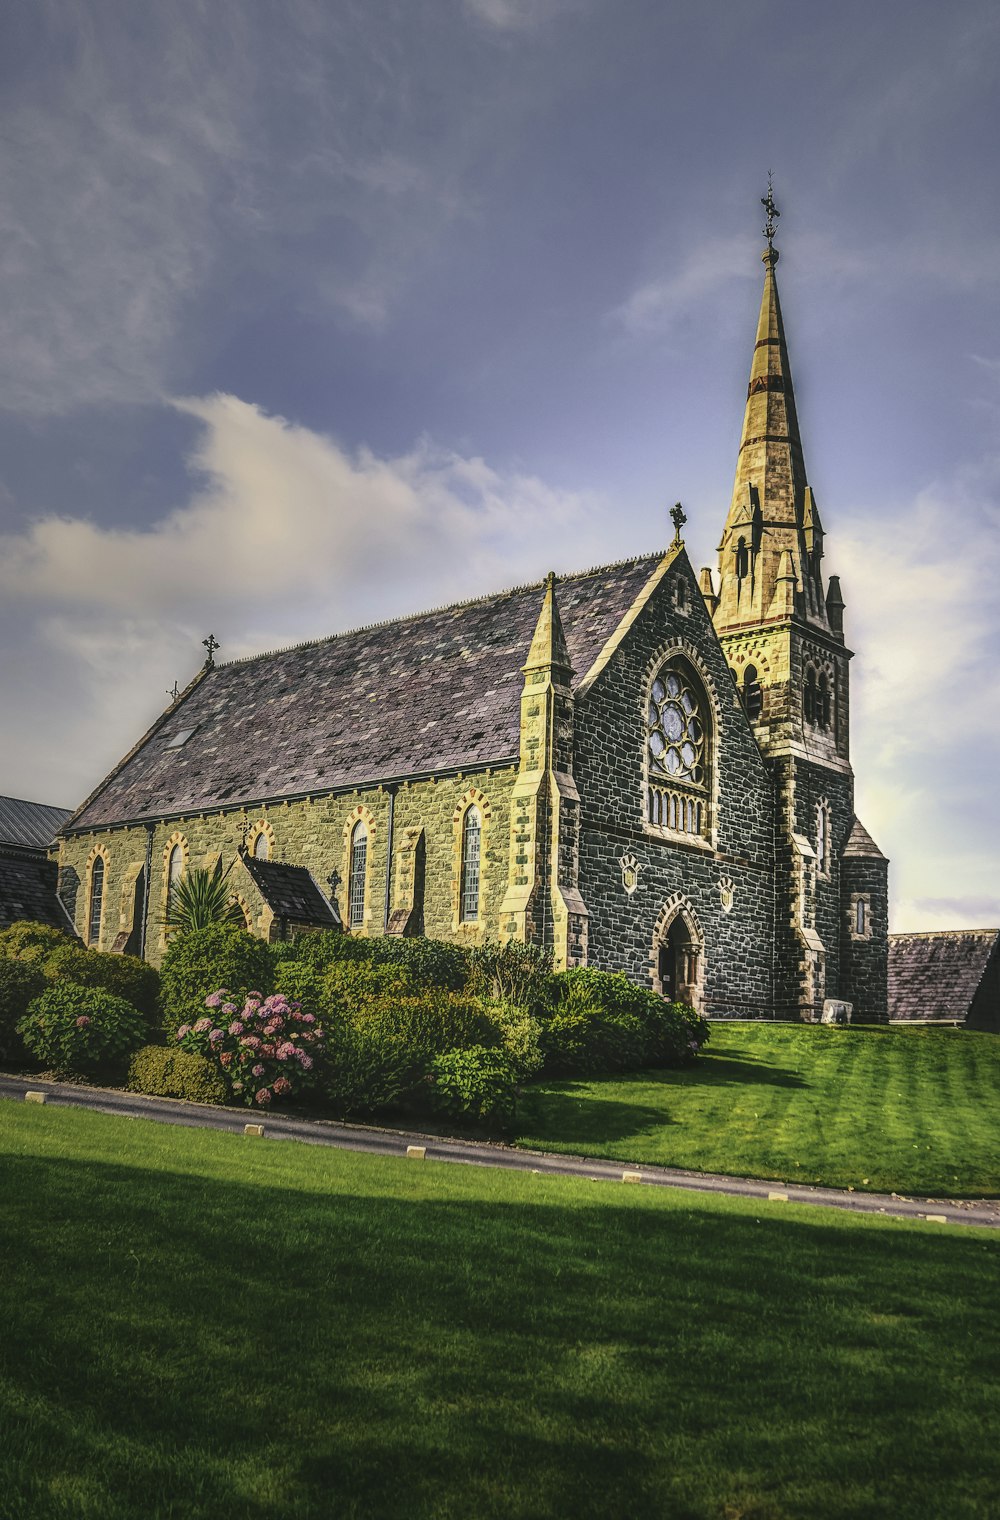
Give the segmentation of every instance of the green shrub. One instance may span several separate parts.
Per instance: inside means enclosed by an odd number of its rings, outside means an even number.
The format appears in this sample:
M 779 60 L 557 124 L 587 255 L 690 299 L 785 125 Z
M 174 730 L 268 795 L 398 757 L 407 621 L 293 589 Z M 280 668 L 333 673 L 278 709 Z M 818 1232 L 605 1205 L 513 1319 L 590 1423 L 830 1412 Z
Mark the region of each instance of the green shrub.
M 593 1075 L 642 1067 L 645 1048 L 645 1036 L 642 1022 L 631 1013 L 612 1014 L 585 1005 L 558 1012 L 543 1024 L 540 1042 L 544 1057 L 545 1075 L 560 1076 Z
M 45 961 L 45 974 L 54 980 L 63 980 L 111 992 L 131 1003 L 151 1021 L 156 1019 L 160 979 L 156 969 L 138 957 L 103 952 L 76 944 L 67 944 L 53 951 Z
M 145 1040 L 147 1031 L 143 1017 L 133 1005 L 111 993 L 66 982 L 56 982 L 33 1000 L 17 1029 L 29 1052 L 54 1070 L 74 1074 L 91 1074 L 110 1071 Z
M 498 1029 L 502 1048 L 513 1063 L 520 1079 L 525 1080 L 538 1073 L 542 1068 L 544 1057 L 541 1045 L 542 1023 L 522 1007 L 504 1004 L 489 1004 L 488 1015 Z
M 417 985 L 405 966 L 390 964 L 377 965 L 368 961 L 333 963 L 326 971 L 322 986 L 322 1009 L 342 1017 L 350 1017 L 390 998 L 418 997 L 426 990 Z
M 651 993 L 656 1002 L 650 1005 L 644 1018 L 647 1045 L 644 1064 L 652 1067 L 681 1065 L 692 1061 L 709 1038 L 709 1023 L 688 1005 L 680 1002 L 667 1002 Z
M 484 998 L 522 1007 L 535 1017 L 551 1014 L 555 993 L 551 953 L 533 945 L 525 945 L 513 940 L 504 944 L 489 940 L 470 952 L 469 990 Z
M 278 959 L 274 972 L 274 991 L 291 1000 L 301 1003 L 306 1010 L 318 1014 L 326 1006 L 325 985 L 327 971 L 321 965 L 300 962 L 290 959 Z
M 432 1106 L 439 1112 L 453 1119 L 504 1127 L 510 1126 L 515 1114 L 517 1094 L 517 1071 L 506 1053 L 495 1048 L 476 1046 L 469 1048 L 449 1051 L 434 1058 L 430 1068 Z
M 598 1060 L 600 1049 L 608 1048 L 612 1062 L 628 1045 L 605 1030 L 602 1021 L 609 1021 L 631 1027 L 633 1021 L 640 1027 L 642 1048 L 637 1057 L 629 1057 L 630 1066 L 675 1066 L 692 1060 L 709 1036 L 709 1024 L 685 1003 L 669 1003 L 650 989 L 637 986 L 621 973 L 609 973 L 590 968 L 576 968 L 553 977 L 557 998 L 557 1017 L 580 1016 L 593 1023 L 592 1052 L 584 1057 L 579 1041 L 588 1042 L 581 1025 L 565 1031 L 566 1049 L 575 1051 L 572 1059 Z M 561 1060 L 557 1050 L 563 1038 L 557 1030 L 552 1039 L 552 1060 Z M 585 1069 L 591 1071 L 623 1069 L 620 1065 L 589 1065 Z M 548 1058 L 548 1048 L 542 1040 L 547 1052 L 546 1070 L 555 1070 Z M 594 1015 L 599 1014 L 602 1018 L 595 1022 Z
M 216 1064 L 199 1054 L 179 1047 L 169 1048 L 147 1044 L 133 1054 L 128 1069 L 127 1086 L 130 1091 L 211 1104 L 224 1104 L 227 1096 L 225 1083 Z
M 39 965 L 32 961 L 22 961 L 4 955 L 0 960 L 0 1060 L 21 1062 L 27 1053 L 21 1037 L 17 1032 L 17 1025 L 25 1017 L 29 1005 L 43 990 L 46 984 L 45 977 Z
M 405 937 L 386 935 L 368 940 L 370 961 L 375 965 L 391 965 L 405 970 L 415 985 L 421 988 L 436 988 L 457 992 L 465 988 L 469 977 L 470 963 L 469 952 L 462 946 L 422 937 Z
M 184 1023 L 194 1023 L 203 1015 L 205 998 L 222 987 L 229 988 L 234 1001 L 240 1001 L 247 993 L 254 991 L 266 996 L 271 991 L 274 968 L 268 945 L 239 927 L 228 925 L 214 925 L 176 938 L 169 946 L 160 973 L 160 1006 L 165 1030 L 172 1035 Z
M 374 941 L 366 938 L 353 936 L 341 930 L 330 930 L 301 935 L 295 939 L 272 947 L 272 954 L 281 962 L 289 960 L 326 970 L 333 964 L 348 961 L 370 960 L 370 948 Z
M 327 1056 L 324 1078 L 324 1093 L 339 1111 L 368 1113 L 414 1099 L 436 1056 L 451 1049 L 499 1043 L 499 1031 L 478 1003 L 438 989 L 411 996 L 381 996 L 329 1017 L 326 1024 Z
M 76 945 L 80 942 L 69 933 L 42 923 L 24 920 L 16 922 L 0 932 L 0 955 L 27 961 L 42 962 L 54 951 L 62 947 Z

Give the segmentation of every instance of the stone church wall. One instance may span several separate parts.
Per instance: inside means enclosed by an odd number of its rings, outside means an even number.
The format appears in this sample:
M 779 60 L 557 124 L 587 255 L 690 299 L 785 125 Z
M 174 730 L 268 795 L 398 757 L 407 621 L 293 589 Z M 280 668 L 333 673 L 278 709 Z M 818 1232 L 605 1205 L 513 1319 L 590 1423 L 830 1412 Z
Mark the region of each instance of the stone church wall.
M 733 681 L 685 558 L 667 574 L 603 670 L 577 699 L 574 774 L 583 799 L 579 886 L 590 913 L 589 963 L 606 970 L 621 970 L 645 985 L 655 985 L 655 942 L 673 911 L 681 910 L 696 927 L 704 947 L 700 960 L 698 997 L 702 1010 L 713 1017 L 770 1018 L 773 1006 L 772 978 L 774 802 L 769 776 L 734 689 Z M 651 679 L 662 662 L 676 652 L 684 655 L 700 674 L 715 715 L 714 773 L 714 847 L 670 841 L 646 825 L 645 775 L 646 707 Z M 626 853 L 636 858 L 638 878 L 632 895 L 625 890 L 621 860 Z
M 421 834 L 422 932 L 433 937 L 473 944 L 497 933 L 500 905 L 507 883 L 510 801 L 516 770 L 512 767 L 401 784 L 396 794 L 393 824 L 393 875 L 390 916 L 408 891 L 404 861 Z M 152 825 L 150 885 L 145 956 L 156 965 L 162 960 L 166 942 L 160 926 L 165 908 L 168 860 L 175 843 L 182 846 L 186 867 L 213 866 L 220 857 L 225 871 L 233 864 L 247 824 L 249 840 L 262 824 L 269 825 L 273 840 L 270 858 L 307 867 L 327 894 L 332 871 L 339 875 L 335 898 L 346 921 L 349 840 L 352 825 L 363 816 L 369 830 L 365 925 L 359 932 L 377 934 L 384 932 L 389 791 L 380 787 L 223 813 L 168 819 Z M 59 845 L 60 878 L 73 902 L 74 924 L 87 940 L 92 862 L 98 852 L 106 861 L 100 948 L 110 950 L 118 934 L 131 930 L 136 876 L 142 870 L 147 850 L 147 827 L 140 826 L 67 836 Z M 461 828 L 465 810 L 475 801 L 483 818 L 480 915 L 474 923 L 459 924 Z M 266 906 L 245 873 L 234 871 L 231 875 L 253 932 L 267 934 L 271 920 Z

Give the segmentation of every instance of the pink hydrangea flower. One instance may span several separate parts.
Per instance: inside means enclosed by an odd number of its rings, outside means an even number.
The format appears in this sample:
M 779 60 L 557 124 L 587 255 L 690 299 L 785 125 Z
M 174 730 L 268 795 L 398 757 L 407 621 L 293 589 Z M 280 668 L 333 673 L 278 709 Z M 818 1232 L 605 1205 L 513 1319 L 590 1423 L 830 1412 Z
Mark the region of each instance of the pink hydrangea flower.
M 233 1059 L 233 1054 L 230 1050 L 221 1052 L 219 1057 L 220 1063 L 224 1068 L 228 1068 Z
M 224 1038 L 224 1031 L 220 1028 L 211 1029 L 209 1036 L 209 1042 L 212 1044 L 216 1044 Z
M 286 1060 L 295 1056 L 295 1046 L 290 1042 L 286 1041 L 277 1046 L 275 1053 L 278 1060 Z
M 201 1017 L 193 1026 L 193 1033 L 198 1034 L 204 1033 L 211 1029 L 212 1025 L 212 1020 L 207 1017 Z
M 230 1002 L 222 1003 L 222 1013 L 230 1015 L 235 1015 L 237 1011 L 236 1005 Z
M 176 1037 L 178 1040 L 184 1038 L 187 1034 L 191 1032 L 191 1028 L 190 1024 L 185 1023 L 178 1029 Z
M 243 1047 L 250 1049 L 255 1050 L 260 1046 L 261 1042 L 257 1036 L 251 1035 L 247 1035 L 242 1038 L 240 1042 Z
M 279 1076 L 273 1084 L 273 1089 L 275 1094 L 282 1096 L 291 1091 L 291 1083 L 285 1076 Z
M 205 1006 L 213 1008 L 218 1007 L 222 1001 L 224 995 L 224 991 L 218 991 L 207 996 L 205 1000 Z
M 242 1092 L 244 1089 L 244 1084 L 241 1080 L 236 1080 L 232 1083 L 233 1091 L 236 1092 Z
M 81 1028 L 87 1027 L 91 1021 L 89 1017 L 90 1016 L 82 1015 L 76 1019 L 76 1027 Z
M 258 1078 L 265 1074 L 265 1069 L 264 1065 L 258 1063 L 253 1066 L 251 1075 Z
M 298 1052 L 298 1061 L 303 1070 L 310 1070 L 313 1065 L 313 1061 L 311 1057 L 303 1051 Z
M 228 1033 L 231 1035 L 238 1035 L 242 1034 L 244 1027 L 243 1023 L 238 1020 L 233 1020 L 228 1027 Z
M 257 1104 L 262 1105 L 270 1103 L 271 1099 L 271 1093 L 267 1087 L 263 1087 L 255 1094 L 255 1100 Z

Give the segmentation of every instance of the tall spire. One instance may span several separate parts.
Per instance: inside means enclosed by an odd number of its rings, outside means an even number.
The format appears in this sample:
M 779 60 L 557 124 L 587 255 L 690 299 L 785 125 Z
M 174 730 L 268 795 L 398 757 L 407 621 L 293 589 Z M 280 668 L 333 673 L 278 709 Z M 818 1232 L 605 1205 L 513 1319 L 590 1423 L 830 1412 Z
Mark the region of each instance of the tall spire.
M 787 582 L 787 563 L 782 566 L 782 555 L 789 553 L 795 579 L 795 611 L 812 623 L 828 626 L 820 579 L 822 532 L 818 511 L 807 484 L 787 347 L 775 273 L 779 255 L 773 244 L 777 212 L 770 183 L 764 204 L 767 214 L 764 284 L 750 372 L 732 499 L 720 547 L 720 597 L 715 619 L 717 629 L 773 617 L 787 606 L 787 583 L 780 592 L 781 609 L 772 606 L 780 579 Z

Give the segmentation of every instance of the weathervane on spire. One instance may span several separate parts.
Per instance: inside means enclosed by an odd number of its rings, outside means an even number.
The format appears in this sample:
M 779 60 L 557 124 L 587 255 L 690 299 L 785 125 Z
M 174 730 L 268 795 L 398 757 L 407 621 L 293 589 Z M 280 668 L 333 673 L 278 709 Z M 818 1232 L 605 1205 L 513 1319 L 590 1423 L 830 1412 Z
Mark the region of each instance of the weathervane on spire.
M 773 242 L 775 234 L 775 222 L 780 217 L 780 213 L 776 207 L 773 197 L 772 174 L 769 169 L 768 174 L 768 192 L 766 198 L 761 198 L 761 203 L 765 208 L 767 215 L 767 221 L 763 233 L 768 242 L 769 251 L 773 248 Z

